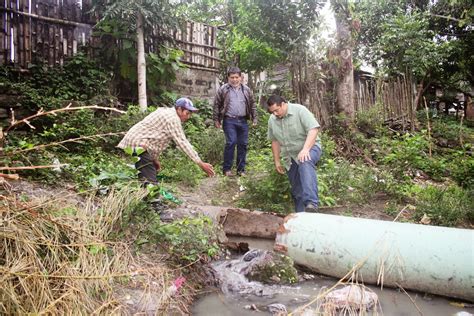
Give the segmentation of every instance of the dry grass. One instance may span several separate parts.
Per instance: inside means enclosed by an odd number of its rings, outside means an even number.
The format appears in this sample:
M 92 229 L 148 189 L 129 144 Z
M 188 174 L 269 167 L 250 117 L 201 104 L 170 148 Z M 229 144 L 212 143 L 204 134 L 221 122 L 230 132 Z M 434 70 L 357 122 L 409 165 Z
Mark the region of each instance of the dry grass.
M 60 315 L 75 314 L 127 314 L 138 312 L 144 308 L 143 297 L 153 296 L 153 306 L 158 314 L 162 314 L 170 308 L 180 308 L 179 300 L 167 291 L 173 274 L 160 262 L 147 263 L 134 258 L 127 243 L 110 241 L 110 233 L 119 225 L 124 209 L 131 208 L 142 200 L 147 192 L 140 190 L 123 189 L 110 194 L 99 203 L 90 200 L 85 207 L 77 207 L 69 205 L 60 199 L 52 201 L 38 201 L 22 202 L 14 195 L 4 195 L 0 201 L 0 303 L 0 314 L 56 314 Z M 133 287 L 142 297 L 134 300 L 130 295 L 123 296 L 128 287 Z

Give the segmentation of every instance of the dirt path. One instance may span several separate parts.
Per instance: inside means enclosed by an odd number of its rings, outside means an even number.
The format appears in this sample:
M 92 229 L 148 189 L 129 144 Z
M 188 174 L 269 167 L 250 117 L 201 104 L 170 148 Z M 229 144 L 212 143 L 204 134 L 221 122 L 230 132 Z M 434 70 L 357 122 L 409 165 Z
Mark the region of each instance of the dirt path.
M 200 183 L 197 187 L 187 187 L 181 186 L 177 188 L 179 198 L 187 204 L 198 205 L 209 205 L 231 207 L 237 207 L 237 204 L 239 196 L 244 193 L 243 189 L 240 184 L 240 179 L 237 177 L 229 177 L 217 176 L 215 177 L 202 179 Z
M 193 188 L 187 187 L 178 187 L 178 197 L 187 204 L 194 205 L 210 205 L 234 208 L 238 208 L 238 202 L 240 197 L 245 194 L 245 190 L 241 185 L 239 177 L 231 177 L 216 176 L 216 177 L 203 179 L 198 186 Z M 349 216 L 391 221 L 395 218 L 384 212 L 386 205 L 390 200 L 385 194 L 376 194 L 372 200 L 364 204 L 343 204 L 343 206 L 331 207 L 321 207 L 319 212 L 328 214 Z

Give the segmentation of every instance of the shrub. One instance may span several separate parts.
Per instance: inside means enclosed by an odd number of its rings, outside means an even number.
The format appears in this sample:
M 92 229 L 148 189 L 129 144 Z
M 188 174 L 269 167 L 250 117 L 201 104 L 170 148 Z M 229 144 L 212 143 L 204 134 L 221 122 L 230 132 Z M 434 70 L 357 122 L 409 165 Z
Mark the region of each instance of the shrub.
M 386 144 L 388 153 L 381 157 L 382 162 L 391 168 L 394 172 L 394 173 L 400 177 L 413 175 L 417 169 L 422 169 L 426 164 L 428 146 L 428 142 L 424 134 L 419 134 L 411 135 L 409 134 L 405 134 L 396 139 L 390 141 Z
M 217 239 L 217 231 L 209 217 L 201 216 L 196 218 L 185 218 L 169 224 L 164 224 L 160 226 L 159 231 L 160 239 L 166 243 L 165 248 L 175 261 L 179 263 L 189 263 L 201 259 L 205 259 L 214 257 L 218 254 L 220 250 Z
M 247 176 L 243 178 L 243 184 L 246 189 L 245 193 L 239 202 L 239 206 L 257 210 L 271 211 L 284 214 L 290 213 L 293 208 L 290 186 L 287 176 L 277 173 L 274 167 L 273 159 L 269 149 L 258 152 L 253 151 L 249 156 L 248 163 Z
M 394 179 L 389 173 L 371 168 L 361 163 L 356 163 L 352 164 L 342 159 L 333 160 L 329 159 L 320 166 L 319 178 L 321 183 L 325 183 L 332 197 L 331 203 L 325 205 L 332 205 L 338 202 L 343 202 L 364 203 L 371 199 L 376 192 L 389 192 L 394 184 Z M 326 194 L 319 194 L 324 197 Z
M 451 156 L 447 167 L 450 172 L 452 177 L 461 187 L 466 188 L 470 188 L 474 187 L 474 157 L 467 152 L 472 149 L 470 145 L 465 145 L 464 150 L 457 151 Z
M 471 223 L 474 221 L 474 191 L 470 191 L 464 190 L 456 185 L 452 185 L 445 187 L 438 187 L 430 185 L 426 187 L 412 186 L 411 196 L 416 200 L 416 211 L 413 218 L 418 221 L 426 214 L 430 218 L 433 225 L 451 226 L 455 226 L 467 221 Z
M 374 136 L 379 133 L 383 131 L 383 124 L 384 122 L 382 112 L 382 105 L 378 104 L 373 106 L 366 110 L 358 111 L 356 115 L 356 125 L 359 130 L 364 132 L 367 136 Z

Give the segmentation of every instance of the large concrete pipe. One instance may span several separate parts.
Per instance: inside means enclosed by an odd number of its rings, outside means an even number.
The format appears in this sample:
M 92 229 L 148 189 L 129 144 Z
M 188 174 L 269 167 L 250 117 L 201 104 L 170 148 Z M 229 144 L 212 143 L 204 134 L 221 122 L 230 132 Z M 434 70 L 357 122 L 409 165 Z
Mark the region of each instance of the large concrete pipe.
M 292 257 L 295 262 L 321 274 L 342 278 L 357 264 L 363 264 L 358 270 L 358 281 L 375 284 L 383 280 L 383 285 L 415 290 L 474 301 L 474 230 L 409 224 L 323 214 L 305 213 L 296 213 L 286 217 L 276 237 L 275 249 Z

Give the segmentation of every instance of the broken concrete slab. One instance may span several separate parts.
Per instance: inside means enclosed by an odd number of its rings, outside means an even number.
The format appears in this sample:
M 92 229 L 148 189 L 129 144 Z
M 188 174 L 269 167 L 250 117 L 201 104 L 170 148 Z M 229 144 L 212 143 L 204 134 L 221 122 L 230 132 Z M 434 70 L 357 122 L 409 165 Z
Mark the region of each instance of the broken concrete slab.
M 229 208 L 216 206 L 200 205 L 187 205 L 181 206 L 174 209 L 169 209 L 163 212 L 162 216 L 173 220 L 189 216 L 205 215 L 209 217 L 215 222 L 221 225 L 227 235 L 264 238 L 269 239 L 275 239 L 277 231 L 280 226 L 283 222 L 283 216 L 274 213 L 270 213 L 237 208 Z

